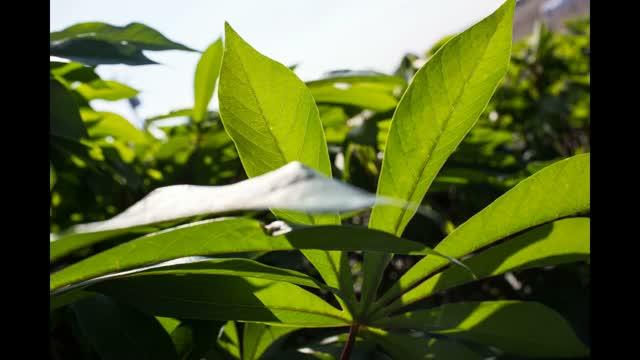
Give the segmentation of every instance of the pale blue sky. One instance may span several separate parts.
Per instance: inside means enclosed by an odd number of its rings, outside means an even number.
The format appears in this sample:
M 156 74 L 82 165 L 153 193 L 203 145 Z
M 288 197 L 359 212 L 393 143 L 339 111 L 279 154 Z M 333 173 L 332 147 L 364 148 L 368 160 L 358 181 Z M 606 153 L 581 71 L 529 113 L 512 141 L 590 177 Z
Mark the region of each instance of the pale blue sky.
M 338 69 L 373 70 L 389 73 L 395 69 L 403 55 L 408 52 L 423 52 L 444 35 L 462 30 L 489 14 L 501 4 L 504 0 L 352 0 L 305 1 L 301 0 L 218 0 L 185 0 L 175 1 L 141 0 L 50 0 L 50 31 L 56 31 L 78 22 L 102 21 L 117 25 L 124 25 L 135 20 L 155 28 L 171 39 L 201 51 L 222 34 L 225 19 L 240 35 L 262 53 L 286 65 L 299 64 L 296 72 L 304 81 L 317 78 L 327 71 Z M 199 54 L 167 50 L 167 52 L 148 52 L 147 56 L 164 65 L 129 66 L 113 65 L 99 67 L 98 72 L 103 78 L 121 81 L 140 90 L 141 107 L 137 111 L 142 118 L 193 105 L 193 75 Z M 96 109 L 114 111 L 137 123 L 126 102 L 94 102 Z M 210 108 L 218 107 L 213 101 Z

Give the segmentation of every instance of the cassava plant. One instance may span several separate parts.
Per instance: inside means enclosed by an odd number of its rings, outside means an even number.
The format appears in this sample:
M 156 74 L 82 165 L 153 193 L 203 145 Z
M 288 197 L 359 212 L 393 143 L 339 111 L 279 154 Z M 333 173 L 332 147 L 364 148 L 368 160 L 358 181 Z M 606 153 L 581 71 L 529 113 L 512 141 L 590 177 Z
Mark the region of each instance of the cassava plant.
M 175 185 L 158 189 L 110 220 L 77 225 L 52 239 L 50 260 L 53 265 L 73 253 L 104 243 L 107 249 L 58 268 L 50 276 L 51 314 L 68 308 L 78 328 L 101 358 L 206 359 L 386 358 L 399 359 L 480 359 L 499 356 L 559 358 L 589 357 L 589 351 L 559 314 L 540 303 L 508 300 L 457 302 L 434 306 L 428 302 L 436 294 L 467 283 L 520 270 L 589 260 L 590 248 L 590 154 L 579 154 L 556 162 L 527 177 L 455 229 L 434 248 L 401 238 L 443 165 L 475 125 L 506 72 L 510 60 L 514 0 L 508 0 L 491 15 L 446 42 L 414 75 L 393 112 L 375 195 L 331 178 L 332 168 L 316 96 L 323 92 L 304 83 L 287 67 L 257 52 L 226 23 L 224 45 L 219 40 L 204 53 L 197 71 L 210 80 L 196 83 L 196 103 L 192 114 L 197 123 L 204 123 L 218 73 L 219 120 L 234 146 L 248 179 L 226 186 Z M 268 252 L 299 250 L 320 274 L 320 278 L 260 261 Z M 387 289 L 379 288 L 383 273 L 395 253 L 423 257 Z M 367 226 L 342 225 L 341 218 L 372 207 Z M 363 252 L 362 279 L 352 273 L 349 252 Z M 270 209 L 279 220 L 268 224 L 253 218 L 250 211 Z M 346 94 L 342 101 L 358 101 L 358 87 L 349 87 L 350 77 L 341 79 Z M 359 292 L 354 285 L 354 279 L 363 283 Z M 295 330 L 301 337 L 289 337 Z

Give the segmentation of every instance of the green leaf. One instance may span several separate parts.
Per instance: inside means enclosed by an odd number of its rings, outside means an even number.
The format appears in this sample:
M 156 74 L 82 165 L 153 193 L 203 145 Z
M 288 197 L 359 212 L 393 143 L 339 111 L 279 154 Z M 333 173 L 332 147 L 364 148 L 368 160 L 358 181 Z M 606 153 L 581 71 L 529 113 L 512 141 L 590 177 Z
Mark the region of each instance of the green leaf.
M 154 121 L 159 120 L 177 117 L 190 117 L 193 115 L 193 111 L 190 107 L 185 109 L 173 110 L 168 113 L 154 116 L 147 118 L 145 121 L 147 124 Z
M 234 359 L 241 359 L 240 348 L 240 342 L 238 334 L 238 330 L 235 321 L 228 321 L 222 328 L 220 335 L 217 342 L 220 347 L 226 351 L 227 355 Z
M 590 154 L 580 154 L 555 163 L 541 170 L 524 180 L 458 227 L 435 248 L 440 252 L 449 256 L 459 258 L 523 230 L 557 219 L 589 210 L 590 206 Z M 445 263 L 433 258 L 425 258 L 418 262 L 389 289 L 377 302 L 378 306 L 398 297 L 406 291 L 443 267 Z
M 220 115 L 225 128 L 237 147 L 244 169 L 249 177 L 255 177 L 279 168 L 292 161 L 299 161 L 305 165 L 327 176 L 331 177 L 331 166 L 318 111 L 312 96 L 302 81 L 285 66 L 266 57 L 259 53 L 243 40 L 227 23 L 225 29 L 226 42 L 219 87 Z M 339 218 L 334 216 L 322 219 L 314 219 L 302 214 L 283 214 L 277 213 L 301 223 L 339 223 Z
M 194 121 L 199 122 L 203 120 L 207 114 L 207 107 L 213 95 L 217 79 L 219 74 L 222 61 L 223 49 L 222 39 L 218 39 L 208 47 L 202 55 L 197 65 L 194 82 L 194 100 L 193 115 Z
M 178 360 L 177 355 L 169 336 L 156 319 L 125 305 L 116 303 L 111 299 L 102 295 L 98 295 L 75 303 L 72 307 L 81 331 L 102 359 L 167 359 Z
M 421 203 L 429 187 L 448 158 L 475 124 L 507 70 L 511 51 L 512 23 L 515 0 L 509 0 L 491 15 L 449 41 L 417 72 L 395 111 L 387 139 L 377 194 L 383 196 L 405 200 L 415 204 Z M 370 227 L 400 235 L 417 210 L 410 207 L 401 208 L 378 205 L 373 208 L 369 223 Z M 374 300 L 379 282 L 391 255 L 365 255 L 364 262 L 363 304 L 365 309 Z
M 510 0 L 491 15 L 450 41 L 418 71 L 409 87 L 403 96 L 393 117 L 386 147 L 378 189 L 379 195 L 408 200 L 413 203 L 420 203 L 429 186 L 446 160 L 474 125 L 505 73 L 509 62 L 511 43 L 511 29 L 514 1 Z M 379 206 L 374 206 L 369 226 L 400 235 L 416 210 Z
M 176 319 L 167 317 L 156 317 L 156 319 L 169 335 L 170 334 L 180 325 L 180 321 Z
M 183 159 L 187 159 L 195 149 L 197 137 L 192 133 L 188 133 L 186 134 L 180 134 L 172 136 L 166 142 L 162 143 L 155 154 L 156 159 L 161 160 L 166 160 L 175 157 L 177 163 L 184 164 L 184 161 L 178 161 L 177 159 L 184 155 Z
M 165 50 L 174 50 L 195 51 L 183 45 L 170 40 L 154 29 L 139 23 L 131 23 L 125 26 L 121 27 L 99 22 L 88 22 L 73 25 L 61 31 L 50 33 L 50 54 L 75 60 L 79 62 L 91 65 L 106 64 L 115 64 L 119 63 L 133 65 L 151 64 L 155 63 L 144 55 L 142 50 L 160 51 Z
M 101 80 L 99 76 L 95 72 L 95 68 L 76 62 L 64 62 L 50 61 L 50 72 L 58 79 L 62 78 L 67 83 L 71 84 L 75 82 L 87 83 Z
M 393 359 L 422 360 L 426 359 L 447 360 L 480 360 L 484 358 L 471 350 L 463 344 L 444 339 L 428 338 L 423 336 L 419 336 L 407 334 L 396 334 L 380 329 L 369 327 L 364 331 L 362 331 L 362 336 L 372 340 L 379 344 Z
M 61 31 L 50 33 L 50 41 L 54 42 L 74 38 L 85 38 L 101 40 L 112 43 L 117 43 L 126 42 L 145 50 L 159 51 L 166 50 L 173 50 L 196 51 L 186 46 L 172 41 L 153 28 L 140 23 L 131 23 L 125 26 L 114 26 L 106 23 L 98 22 L 86 22 L 70 26 Z
M 50 134 L 59 137 L 70 140 L 77 140 L 88 137 L 87 132 L 79 113 L 78 106 L 70 92 L 60 83 L 56 80 L 50 78 Z
M 115 139 L 136 144 L 145 144 L 149 142 L 149 138 L 147 134 L 137 128 L 129 121 L 120 115 L 110 112 L 100 112 L 87 108 L 83 108 L 80 112 L 83 120 L 87 126 L 89 136 L 94 139 L 99 138 L 112 137 Z
M 50 264 L 73 252 L 99 243 L 106 240 L 121 237 L 127 237 L 131 238 L 137 234 L 143 234 L 158 230 L 160 227 L 143 226 L 137 227 L 102 231 L 87 233 L 77 233 L 67 234 L 60 236 L 54 235 L 50 241 Z
M 506 272 L 586 260 L 590 254 L 590 218 L 568 218 L 542 225 L 477 254 L 464 262 L 479 279 L 502 274 Z M 422 300 L 433 294 L 469 282 L 469 274 L 455 267 L 431 277 L 406 293 L 384 309 L 384 313 L 390 313 L 409 304 Z M 403 280 L 399 280 L 399 286 L 404 288 Z
M 50 54 L 54 56 L 58 56 L 88 65 L 95 66 L 103 64 L 147 65 L 157 63 L 144 55 L 142 50 L 131 44 L 119 43 L 114 43 L 88 38 L 71 38 L 50 43 Z
M 400 328 L 420 330 L 496 347 L 510 354 L 539 358 L 580 357 L 589 356 L 589 351 L 577 337 L 569 324 L 555 311 L 541 304 L 533 302 L 505 301 L 489 301 L 485 302 L 476 302 L 447 304 L 433 309 L 410 312 L 380 321 L 376 325 L 388 328 Z
M 234 31 L 229 24 L 225 22 L 225 47 L 219 87 L 220 115 L 225 128 L 235 144 L 245 171 L 249 177 L 254 177 L 279 168 L 292 161 L 299 161 L 327 176 L 331 177 L 331 166 L 323 130 L 318 111 L 311 93 L 302 81 L 287 67 L 257 52 Z M 347 291 L 351 299 L 355 300 L 350 272 L 346 255 L 337 252 L 303 251 L 305 255 L 319 272 L 328 285 Z M 277 216 L 304 224 L 340 224 L 340 218 L 336 215 L 311 217 L 307 215 L 289 212 L 274 211 Z
M 85 100 L 89 101 L 98 99 L 114 101 L 131 98 L 135 96 L 139 93 L 138 90 L 132 88 L 124 84 L 115 81 L 105 80 L 99 80 L 97 81 L 79 84 L 75 89 Z
M 258 360 L 271 345 L 277 340 L 298 329 L 291 327 L 277 327 L 254 323 L 247 323 L 244 328 L 243 339 L 243 345 L 242 352 L 244 360 Z
M 242 218 L 222 218 L 193 223 L 147 235 L 112 248 L 64 268 L 50 276 L 50 290 L 53 291 L 69 285 L 104 275 L 133 269 L 175 259 L 191 256 L 208 256 L 239 253 L 304 249 L 313 249 L 354 251 L 363 250 L 392 252 L 418 255 L 435 254 L 428 247 L 416 242 L 396 238 L 390 234 L 361 227 L 332 225 L 303 227 L 287 232 L 286 228 L 279 229 L 272 224 L 267 229 L 259 221 Z M 280 235 L 272 235 L 268 232 L 285 232 Z
M 148 274 L 144 276 L 137 276 L 110 280 L 88 287 L 93 291 L 101 292 L 156 316 L 164 316 L 188 319 L 215 320 L 231 320 L 268 323 L 290 326 L 327 327 L 346 326 L 351 322 L 348 313 L 340 311 L 313 294 L 291 283 L 254 278 L 247 278 L 202 274 L 195 274 L 184 276 Z
M 381 74 L 362 75 L 356 74 L 349 73 L 339 76 L 333 76 L 319 80 L 311 81 L 306 83 L 317 104 L 327 104 L 350 105 L 381 112 L 392 110 L 396 106 L 397 102 L 395 94 L 400 92 L 405 85 L 404 80 L 398 77 Z
M 329 291 L 334 290 L 302 273 L 292 270 L 265 265 L 249 259 L 217 259 L 199 256 L 192 256 L 175 259 L 161 263 L 113 273 L 103 276 L 96 277 L 85 281 L 75 283 L 65 288 L 60 292 L 56 292 L 54 298 L 72 291 L 78 291 L 82 288 L 107 280 L 122 277 L 157 275 L 170 275 L 183 276 L 196 274 L 219 275 L 260 278 L 279 281 L 283 281 L 314 288 L 322 288 Z

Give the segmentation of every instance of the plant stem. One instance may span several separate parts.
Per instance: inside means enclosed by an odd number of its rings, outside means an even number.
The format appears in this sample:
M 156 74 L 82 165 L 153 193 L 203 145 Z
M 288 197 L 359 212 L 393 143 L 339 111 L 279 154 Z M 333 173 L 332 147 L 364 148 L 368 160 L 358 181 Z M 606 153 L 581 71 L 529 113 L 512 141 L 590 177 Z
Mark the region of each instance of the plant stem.
M 349 360 L 355 339 L 359 328 L 359 324 L 357 323 L 353 323 L 350 328 L 350 329 L 347 341 L 343 349 L 341 356 L 340 355 L 340 360 Z

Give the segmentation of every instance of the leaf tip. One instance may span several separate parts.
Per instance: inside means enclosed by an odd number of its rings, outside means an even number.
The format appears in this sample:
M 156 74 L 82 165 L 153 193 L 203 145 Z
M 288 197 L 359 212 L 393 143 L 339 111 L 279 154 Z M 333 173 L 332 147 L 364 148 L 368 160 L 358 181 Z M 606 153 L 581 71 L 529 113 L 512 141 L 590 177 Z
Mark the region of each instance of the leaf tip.
M 225 21 L 224 24 L 225 34 L 225 38 L 227 38 L 231 35 L 237 35 L 237 34 L 228 21 Z

